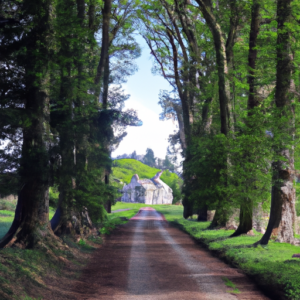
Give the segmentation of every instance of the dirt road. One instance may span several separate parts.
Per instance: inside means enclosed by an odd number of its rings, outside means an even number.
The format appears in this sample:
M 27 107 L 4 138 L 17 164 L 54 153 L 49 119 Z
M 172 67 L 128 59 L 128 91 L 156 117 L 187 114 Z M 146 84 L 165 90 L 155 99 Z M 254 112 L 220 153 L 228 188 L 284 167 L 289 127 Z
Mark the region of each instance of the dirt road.
M 98 299 L 113 300 L 146 300 L 150 299 L 161 300 L 169 299 L 176 300 L 191 300 L 195 299 L 212 300 L 229 300 L 246 299 L 265 300 L 269 299 L 261 293 L 247 277 L 214 257 L 210 253 L 196 245 L 188 235 L 175 228 L 169 227 L 163 216 L 151 208 L 145 208 L 125 225 L 116 230 L 107 240 L 106 244 L 97 252 L 90 263 L 86 268 L 73 291 L 80 300 L 94 300 Z M 226 277 L 236 285 L 241 294 L 234 294 L 230 293 L 231 288 L 225 285 L 221 277 Z

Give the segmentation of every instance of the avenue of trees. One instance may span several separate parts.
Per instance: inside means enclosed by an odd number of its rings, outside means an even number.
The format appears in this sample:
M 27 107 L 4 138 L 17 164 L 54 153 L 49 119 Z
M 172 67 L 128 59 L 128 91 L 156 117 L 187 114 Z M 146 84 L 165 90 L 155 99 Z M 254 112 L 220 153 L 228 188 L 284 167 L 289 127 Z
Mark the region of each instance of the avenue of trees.
M 134 61 L 140 54 L 140 49 L 133 37 L 136 5 L 130 1 L 103 2 L 96 0 L 32 0 L 0 1 L 1 20 L 0 35 L 0 73 L 0 138 L 2 142 L 0 153 L 1 168 L 0 173 L 1 195 L 14 192 L 18 194 L 18 200 L 14 222 L 6 235 L 0 242 L 1 248 L 11 241 L 25 247 L 32 247 L 43 242 L 56 240 L 54 234 L 81 234 L 81 228 L 74 225 L 74 219 L 80 222 L 83 207 L 87 207 L 92 221 L 101 220 L 116 197 L 117 190 L 109 184 L 109 176 L 112 163 L 110 156 L 111 150 L 118 145 L 126 133 L 126 125 L 136 126 L 141 125 L 134 110 L 123 111 L 124 102 L 129 96 L 123 93 L 122 84 L 137 68 Z M 56 213 L 49 224 L 49 186 L 55 186 L 59 193 Z
M 177 118 L 179 125 L 179 132 L 169 137 L 172 146 L 180 145 L 184 156 L 183 171 L 184 184 L 183 193 L 184 217 L 187 218 L 197 211 L 201 217 L 206 215 L 208 209 L 216 211 L 211 227 L 224 227 L 234 211 L 240 208 L 239 226 L 233 236 L 245 233 L 252 229 L 252 220 L 253 208 L 260 204 L 264 207 L 271 206 L 268 227 L 260 243 L 266 245 L 271 237 L 279 241 L 293 243 L 296 223 L 296 197 L 293 182 L 295 178 L 294 156 L 297 151 L 299 120 L 298 104 L 299 98 L 299 40 L 300 18 L 299 14 L 300 2 L 296 0 L 259 1 L 215 0 L 155 0 L 142 3 L 139 15 L 141 20 L 140 31 L 149 46 L 154 63 L 153 72 L 162 75 L 173 88 L 173 92 L 162 91 L 160 95 L 160 103 L 163 109 L 162 118 Z
M 298 151 L 299 123 L 300 0 L 294 0 L 146 0 L 0 0 L 0 137 L 2 144 L 0 151 L 0 193 L 14 191 L 18 193 L 18 202 L 14 221 L 10 230 L 0 242 L 1 248 L 11 241 L 27 247 L 33 247 L 42 241 L 53 241 L 55 234 L 74 234 L 73 216 L 80 218 L 82 207 L 87 207 L 93 221 L 104 217 L 104 207 L 109 213 L 116 191 L 109 183 L 111 164 L 110 153 L 126 135 L 126 126 L 139 126 L 140 122 L 134 110 L 123 111 L 123 103 L 129 97 L 122 92 L 121 84 L 138 69 L 133 60 L 140 55 L 140 49 L 134 38 L 134 34 L 140 33 L 146 41 L 154 63 L 152 71 L 167 80 L 173 92 L 161 91 L 159 101 L 163 109 L 162 118 L 176 118 L 179 125 L 179 132 L 170 136 L 171 149 L 175 154 L 181 147 L 183 158 L 183 202 L 185 219 L 197 211 L 202 216 L 209 210 L 217 210 L 211 227 L 224 227 L 235 209 L 240 209 L 239 226 L 233 236 L 247 233 L 252 227 L 252 211 L 257 205 L 270 206 L 270 217 L 267 229 L 259 243 L 266 245 L 271 237 L 281 242 L 295 243 L 296 197 L 294 185 L 295 173 L 294 158 Z M 50 186 L 57 186 L 59 197 L 56 214 L 48 225 L 49 201 L 48 192 Z M 154 154 L 148 151 L 149 163 L 153 163 Z

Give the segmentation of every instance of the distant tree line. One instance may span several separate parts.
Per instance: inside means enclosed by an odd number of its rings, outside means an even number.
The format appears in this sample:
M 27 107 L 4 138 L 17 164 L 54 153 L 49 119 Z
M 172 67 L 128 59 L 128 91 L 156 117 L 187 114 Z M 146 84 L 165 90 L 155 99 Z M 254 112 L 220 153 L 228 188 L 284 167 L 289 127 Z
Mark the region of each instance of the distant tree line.
M 167 154 L 164 159 L 163 159 L 155 157 L 154 152 L 151 148 L 147 148 L 146 150 L 146 154 L 144 155 L 138 155 L 134 150 L 133 153 L 129 154 L 118 155 L 115 159 L 135 159 L 151 167 L 152 167 L 164 170 L 167 169 L 172 172 L 175 172 L 177 168 L 179 167 L 172 163 L 170 158 Z

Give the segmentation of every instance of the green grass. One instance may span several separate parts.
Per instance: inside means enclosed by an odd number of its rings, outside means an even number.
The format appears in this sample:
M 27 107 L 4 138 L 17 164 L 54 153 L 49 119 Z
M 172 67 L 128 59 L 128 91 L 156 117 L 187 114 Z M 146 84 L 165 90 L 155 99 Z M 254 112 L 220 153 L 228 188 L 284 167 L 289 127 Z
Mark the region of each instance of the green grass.
M 0 210 L 0 217 L 11 217 L 9 216 L 13 217 L 14 216 L 14 212 L 6 210 Z
M 156 175 L 159 169 L 153 168 L 146 165 L 141 162 L 134 159 L 120 159 L 118 160 L 114 160 L 112 169 L 113 171 L 112 175 L 116 178 L 127 184 L 130 183 L 131 179 L 134 174 L 138 174 L 140 179 L 149 179 Z M 160 177 L 169 187 L 174 180 L 182 181 L 177 174 L 169 172 L 167 169 Z
M 68 244 L 69 248 L 51 248 L 52 254 L 50 256 L 46 248 L 25 249 L 13 248 L 9 248 L 1 249 L 0 254 L 0 299 L 6 300 L 19 299 L 30 299 L 35 300 L 42 299 L 42 297 L 37 297 L 31 298 L 28 294 L 34 290 L 34 295 L 46 289 L 48 290 L 46 279 L 50 276 L 60 280 L 61 276 L 66 276 L 63 272 L 65 265 L 58 259 L 62 257 L 79 266 L 86 264 L 86 258 L 78 253 L 90 253 L 96 249 L 85 242 L 75 243 L 73 239 L 68 239 L 72 242 Z M 81 274 L 77 272 L 72 275 L 68 272 L 68 280 Z M 77 250 L 74 252 L 72 251 L 79 248 L 80 252 Z M 67 244 L 65 240 L 63 244 Z M 70 237 L 64 237 L 67 239 Z
M 129 219 L 136 215 L 141 207 L 151 207 L 164 214 L 166 218 L 170 221 L 174 220 L 182 216 L 182 210 L 183 210 L 182 206 L 166 205 L 149 205 L 138 203 L 129 203 L 117 202 L 112 208 L 112 212 L 116 210 L 123 209 L 130 209 L 130 210 L 113 213 L 108 215 L 108 219 L 101 224 L 100 234 L 110 234 L 116 226 L 127 223 Z
M 291 245 L 286 243 L 279 243 L 271 240 L 267 247 L 258 246 L 253 248 L 253 244 L 261 238 L 262 234 L 255 232 L 255 236 L 250 236 L 244 235 L 230 239 L 230 235 L 235 231 L 231 230 L 208 230 L 210 222 L 197 222 L 194 220 L 186 220 L 182 218 L 183 206 L 152 205 L 156 210 L 165 215 L 166 220 L 179 227 L 190 235 L 204 244 L 212 251 L 223 257 L 233 265 L 239 268 L 249 275 L 253 276 L 260 285 L 268 286 L 276 290 L 281 289 L 289 300 L 300 300 L 300 259 L 292 258 L 293 254 L 300 253 L 300 247 Z M 131 208 L 132 210 L 123 213 L 127 213 L 127 216 L 132 215 L 141 207 L 150 205 L 123 203 L 118 202 L 112 209 L 122 209 Z M 232 288 L 228 293 L 240 293 L 235 287 L 229 285 L 229 280 L 227 286 Z
M 300 300 L 300 260 L 292 257 L 293 254 L 300 253 L 300 247 L 291 245 L 286 243 L 279 243 L 271 240 L 267 247 L 253 247 L 253 243 L 258 242 L 262 235 L 258 233 L 254 236 L 249 236 L 245 235 L 233 238 L 228 238 L 234 231 L 226 230 L 208 230 L 209 222 L 200 223 L 182 219 L 175 220 L 178 225 L 193 237 L 199 240 L 207 246 L 210 250 L 215 251 L 220 255 L 228 260 L 234 265 L 258 280 L 261 285 L 270 285 L 276 288 L 281 288 L 289 299 L 296 300 Z
M 222 279 L 227 287 L 229 287 L 233 289 L 231 290 L 226 291 L 229 293 L 239 294 L 240 292 L 238 288 L 236 288 L 236 285 L 226 277 L 222 277 Z
M 173 221 L 179 219 L 177 218 L 182 218 L 183 211 L 183 207 L 178 205 L 149 205 L 138 203 L 130 203 L 118 202 L 113 206 L 112 207 L 112 211 L 122 209 L 127 209 L 129 208 L 130 210 L 111 214 L 112 217 L 127 217 L 128 219 L 132 217 L 136 214 L 137 214 L 140 208 L 145 207 L 151 207 L 155 209 L 159 212 L 165 215 L 165 216 L 168 221 Z

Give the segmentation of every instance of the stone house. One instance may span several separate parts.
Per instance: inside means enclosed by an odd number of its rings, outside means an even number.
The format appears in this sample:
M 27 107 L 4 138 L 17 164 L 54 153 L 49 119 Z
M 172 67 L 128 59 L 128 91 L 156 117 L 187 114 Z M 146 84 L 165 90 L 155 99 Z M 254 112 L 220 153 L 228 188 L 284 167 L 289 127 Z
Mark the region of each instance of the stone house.
M 123 187 L 121 200 L 122 202 L 143 203 L 151 205 L 156 204 L 172 204 L 173 198 L 173 192 L 171 188 L 160 179 L 162 172 L 163 171 L 159 171 L 153 178 L 149 179 L 144 179 L 140 180 L 138 175 L 136 174 L 132 176 L 131 182 Z

